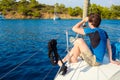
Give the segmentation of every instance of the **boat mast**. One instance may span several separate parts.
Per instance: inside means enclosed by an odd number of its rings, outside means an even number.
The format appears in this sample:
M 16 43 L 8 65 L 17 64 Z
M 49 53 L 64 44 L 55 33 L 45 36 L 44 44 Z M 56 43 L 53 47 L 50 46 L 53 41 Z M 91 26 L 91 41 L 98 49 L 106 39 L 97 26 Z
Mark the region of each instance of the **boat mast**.
M 87 18 L 88 12 L 88 11 L 90 0 L 84 0 L 83 11 L 83 20 L 86 16 Z M 77 39 L 79 36 L 79 34 L 77 34 L 76 37 Z M 85 25 L 86 27 L 85 22 L 82 27 L 85 27 Z M 82 37 L 83 39 L 83 36 Z
M 86 16 L 87 18 L 88 13 L 88 9 L 90 1 L 91 0 L 84 0 L 83 11 L 83 20 Z
M 54 16 L 56 16 L 56 7 L 57 3 L 55 3 L 54 6 Z

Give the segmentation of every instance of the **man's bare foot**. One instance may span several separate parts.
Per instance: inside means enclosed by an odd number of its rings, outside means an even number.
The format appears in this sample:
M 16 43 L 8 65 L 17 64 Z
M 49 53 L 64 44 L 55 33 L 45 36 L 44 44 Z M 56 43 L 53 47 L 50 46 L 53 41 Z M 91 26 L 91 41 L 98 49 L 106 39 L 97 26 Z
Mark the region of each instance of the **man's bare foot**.
M 60 66 L 62 66 L 62 63 L 59 59 L 58 64 Z

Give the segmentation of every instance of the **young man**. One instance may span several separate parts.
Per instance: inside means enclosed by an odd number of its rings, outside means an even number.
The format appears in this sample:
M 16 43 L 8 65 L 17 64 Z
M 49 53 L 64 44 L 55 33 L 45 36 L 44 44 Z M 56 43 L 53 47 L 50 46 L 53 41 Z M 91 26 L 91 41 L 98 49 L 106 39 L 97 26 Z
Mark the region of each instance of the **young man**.
M 107 48 L 109 56 L 109 59 L 111 63 L 117 64 L 119 65 L 120 63 L 116 61 L 113 61 L 112 58 L 112 53 L 111 48 L 110 41 L 107 34 L 104 30 L 100 29 L 99 26 L 101 22 L 101 18 L 100 15 L 92 13 L 93 14 L 91 14 L 87 17 L 86 18 L 79 22 L 74 26 L 73 26 L 72 30 L 77 33 L 83 35 L 88 35 L 90 40 L 90 47 L 88 47 L 88 46 L 82 38 L 78 38 L 74 43 L 74 47 L 73 47 L 68 55 L 66 55 L 66 56 L 63 60 L 63 62 L 65 62 L 69 60 L 71 63 L 75 63 L 78 62 L 78 57 L 81 56 L 89 65 L 93 66 L 97 66 L 101 64 L 102 64 L 104 56 L 106 52 L 106 48 Z M 88 22 L 89 28 L 86 28 L 80 27 L 85 23 Z M 58 65 L 61 66 L 62 66 L 61 62 L 59 60 Z

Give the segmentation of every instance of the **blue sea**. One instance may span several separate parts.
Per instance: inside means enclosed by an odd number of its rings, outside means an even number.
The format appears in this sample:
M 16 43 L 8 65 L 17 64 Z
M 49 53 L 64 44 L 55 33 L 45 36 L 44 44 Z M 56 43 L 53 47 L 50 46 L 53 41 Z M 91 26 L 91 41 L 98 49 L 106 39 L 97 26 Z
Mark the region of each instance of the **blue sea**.
M 69 34 L 69 38 L 71 36 L 76 36 L 76 33 L 72 32 L 71 28 L 78 22 L 80 21 L 79 19 L 75 20 L 76 19 L 70 20 L 57 20 L 55 21 L 47 19 L 48 20 L 38 19 L 13 19 L 15 20 L 7 19 L 1 19 L 0 22 L 0 80 L 53 80 L 59 68 L 58 66 L 52 66 L 49 60 L 48 55 L 48 41 L 52 39 L 57 39 L 58 44 L 57 46 L 59 55 L 63 58 L 67 53 L 65 52 L 66 48 L 66 32 L 67 30 Z M 113 42 L 120 41 L 120 20 L 102 20 L 100 27 L 107 31 L 112 43 Z

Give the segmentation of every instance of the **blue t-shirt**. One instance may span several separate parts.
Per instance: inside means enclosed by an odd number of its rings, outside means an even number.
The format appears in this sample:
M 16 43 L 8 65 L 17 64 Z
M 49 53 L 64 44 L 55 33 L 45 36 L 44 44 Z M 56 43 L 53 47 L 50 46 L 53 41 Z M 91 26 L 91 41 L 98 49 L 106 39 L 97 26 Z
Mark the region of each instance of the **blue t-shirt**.
M 94 29 L 89 28 L 85 28 L 84 30 L 85 34 L 89 36 L 90 42 L 90 48 L 94 56 L 95 54 L 96 58 L 96 61 L 100 63 L 104 62 L 103 61 L 104 56 L 106 52 L 107 39 L 108 37 L 107 33 L 103 30 L 99 28 L 92 28 Z

